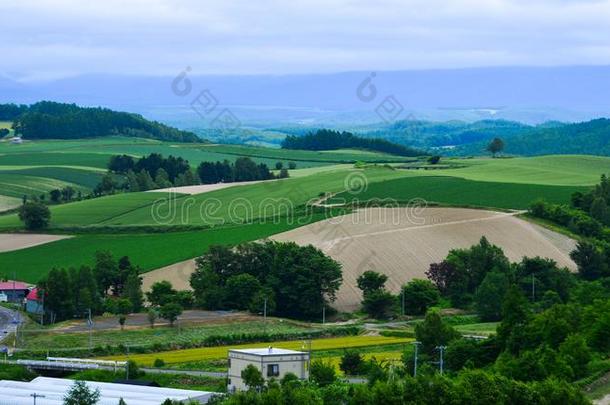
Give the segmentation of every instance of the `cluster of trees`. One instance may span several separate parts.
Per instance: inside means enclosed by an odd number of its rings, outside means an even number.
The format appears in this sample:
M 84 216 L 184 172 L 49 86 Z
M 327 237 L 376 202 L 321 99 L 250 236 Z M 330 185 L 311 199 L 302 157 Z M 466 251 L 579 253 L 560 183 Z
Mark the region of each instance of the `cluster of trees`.
M 267 313 L 278 316 L 305 319 L 319 319 L 325 306 L 333 302 L 342 281 L 341 265 L 313 246 L 301 247 L 294 243 L 284 243 L 268 241 L 263 243 L 248 243 L 239 245 L 233 249 L 223 246 L 211 246 L 207 253 L 196 260 L 197 268 L 191 277 L 190 284 L 193 289 L 196 305 L 206 309 L 228 309 L 249 310 L 255 313 L 263 312 L 266 303 Z
M 82 198 L 82 192 L 75 190 L 72 186 L 67 186 L 60 189 L 54 189 L 49 192 L 49 197 L 51 202 L 55 203 L 64 202 L 70 202 L 75 198 L 79 200 Z
M 386 275 L 369 270 L 360 275 L 357 280 L 357 284 L 363 295 L 362 307 L 368 316 L 378 319 L 386 319 L 399 313 L 409 315 L 421 315 L 425 313 L 427 309 L 438 304 L 440 297 L 439 291 L 433 283 L 428 280 L 415 279 L 411 281 L 403 286 L 399 295 L 394 295 L 385 289 L 385 284 L 389 278 Z
M 602 175 L 599 183 L 590 191 L 586 193 L 577 192 L 572 195 L 571 201 L 571 205 L 575 208 L 589 214 L 594 219 L 598 221 L 605 226 L 610 226 L 610 209 L 609 205 L 610 201 L 610 181 L 606 175 Z
M 495 321 L 501 318 L 501 300 L 498 299 L 510 285 L 515 285 L 534 302 L 543 309 L 556 302 L 567 302 L 571 292 L 578 283 L 578 279 L 567 269 L 558 267 L 553 260 L 538 257 L 532 258 L 524 258 L 518 263 L 510 263 L 500 248 L 490 244 L 484 236 L 478 244 L 466 249 L 452 249 L 444 261 L 431 264 L 426 274 L 439 290 L 442 296 L 448 299 L 452 306 L 459 308 L 469 308 L 473 306 L 485 321 Z
M 150 190 L 160 188 L 165 188 L 175 186 L 183 186 L 197 184 L 197 181 L 188 161 L 180 157 L 175 157 L 171 155 L 165 158 L 160 154 L 156 153 L 152 153 L 137 160 L 128 155 L 116 155 L 111 157 L 108 166 L 109 173 L 102 180 L 95 190 L 96 194 L 106 194 L 111 193 L 117 190 L 123 190 L 133 192 Z M 121 183 L 115 181 L 115 175 L 124 176 L 124 181 Z
M 198 184 L 208 184 L 263 180 L 289 177 L 288 171 L 280 161 L 275 165 L 280 171 L 276 177 L 264 163 L 258 164 L 248 157 L 239 157 L 233 163 L 227 160 L 214 162 L 202 162 L 194 173 L 190 166 L 188 161 L 180 157 L 169 156 L 165 158 L 156 152 L 149 155 L 136 160 L 128 155 L 116 155 L 111 157 L 108 166 L 109 173 L 104 176 L 94 191 L 96 195 L 110 194 L 119 191 L 143 191 L 161 188 L 184 186 Z M 123 181 L 116 181 L 122 177 Z M 291 168 L 297 165 L 290 165 Z
M 467 369 L 452 376 L 433 374 L 418 374 L 417 378 L 406 375 L 405 369 L 383 364 L 376 364 L 368 378 L 368 384 L 351 384 L 338 380 L 334 373 L 334 368 L 318 361 L 313 363 L 311 369 L 311 381 L 300 381 L 295 375 L 290 373 L 280 380 L 270 380 L 265 383 L 258 369 L 253 366 L 244 370 L 242 376 L 250 389 L 228 397 L 217 396 L 209 402 L 213 404 L 237 405 L 252 404 L 305 405 L 340 404 L 352 405 L 363 404 L 386 404 L 390 405 L 413 404 L 454 404 L 458 405 L 485 404 L 572 404 L 577 405 L 590 403 L 578 389 L 568 383 L 552 379 L 542 381 L 523 383 L 488 371 Z
M 188 142 L 200 142 L 199 138 L 193 133 L 176 129 L 154 121 L 147 120 L 138 114 L 119 112 L 104 108 L 98 108 L 80 107 L 75 104 L 68 104 L 46 101 L 42 101 L 28 106 L 5 105 L 0 108 L 0 116 L 4 115 L 12 121 L 16 133 L 28 139 L 71 139 L 88 138 L 115 135 L 158 139 L 167 141 Z
M 354 148 L 371 150 L 380 152 L 409 157 L 423 155 L 421 151 L 405 146 L 396 144 L 380 138 L 366 138 L 360 137 L 348 132 L 342 132 L 325 129 L 321 129 L 313 133 L 309 133 L 302 136 L 291 135 L 287 136 L 281 144 L 282 148 L 289 149 L 322 150 L 333 150 L 345 148 Z
M 48 207 L 44 203 L 37 201 L 26 201 L 20 206 L 18 215 L 27 230 L 39 230 L 48 227 L 51 219 L 51 213 Z
M 107 312 L 124 316 L 130 313 L 142 311 L 143 305 L 142 281 L 139 268 L 131 263 L 127 255 L 117 260 L 108 251 L 100 251 L 95 254 L 94 265 L 68 269 L 60 268 L 53 268 L 46 277 L 37 283 L 38 292 L 41 299 L 44 298 L 44 311 L 51 323 L 75 317 L 87 317 L 90 310 L 93 315 Z
M 184 309 L 189 309 L 193 307 L 194 303 L 193 293 L 189 291 L 181 291 L 175 290 L 170 282 L 164 281 L 155 282 L 151 287 L 150 291 L 146 292 L 146 298 L 150 305 L 148 312 L 148 319 L 151 327 L 154 327 L 155 320 L 159 317 L 170 321 L 170 326 L 174 326 L 174 323 L 182 313 Z
M 574 233 L 587 237 L 600 238 L 604 237 L 604 226 L 587 212 L 581 209 L 571 207 L 565 204 L 554 204 L 546 202 L 542 200 L 537 200 L 531 204 L 528 211 L 530 215 L 551 221 L 567 228 Z
M 434 266 L 429 274 L 444 295 L 455 304 L 463 307 L 471 302 L 483 320 L 500 320 L 496 335 L 481 342 L 461 339 L 447 325 L 444 332 L 439 332 L 439 326 L 431 329 L 437 332 L 422 334 L 416 327 L 416 338 L 422 342 L 423 352 L 432 355 L 431 350 L 441 344 L 447 345 L 447 366 L 455 371 L 465 367 L 490 367 L 499 374 L 522 381 L 542 380 L 550 377 L 570 381 L 582 378 L 590 372 L 590 362 L 595 356 L 604 358 L 610 351 L 610 277 L 601 275 L 596 280 L 586 277 L 589 273 L 582 270 L 582 263 L 577 260 L 580 270 L 578 275 L 557 267 L 552 260 L 540 258 L 525 258 L 519 263 L 508 263 L 501 250 L 482 239 L 480 244 L 464 250 L 450 252 L 442 266 Z M 427 345 L 425 335 L 444 337 L 429 340 Z M 585 254 L 577 248 L 573 256 Z M 472 291 L 472 286 L 477 284 L 476 280 L 483 280 Z M 424 325 L 433 314 L 428 313 Z
M 272 173 L 266 164 L 263 163 L 257 164 L 251 159 L 247 157 L 239 157 L 232 163 L 227 160 L 214 162 L 202 162 L 197 169 L 198 177 L 202 184 L 213 184 L 223 182 L 223 183 L 265 180 L 277 178 L 285 178 L 289 177 L 288 171 L 281 162 L 276 163 L 276 168 L 280 171 L 277 176 Z

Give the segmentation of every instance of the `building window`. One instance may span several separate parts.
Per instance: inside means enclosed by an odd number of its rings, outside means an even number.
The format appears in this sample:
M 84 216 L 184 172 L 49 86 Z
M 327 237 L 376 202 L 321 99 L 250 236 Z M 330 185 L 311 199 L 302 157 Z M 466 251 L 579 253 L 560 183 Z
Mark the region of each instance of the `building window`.
M 270 377 L 275 377 L 279 376 L 279 365 L 277 364 L 271 364 L 267 365 L 267 376 Z

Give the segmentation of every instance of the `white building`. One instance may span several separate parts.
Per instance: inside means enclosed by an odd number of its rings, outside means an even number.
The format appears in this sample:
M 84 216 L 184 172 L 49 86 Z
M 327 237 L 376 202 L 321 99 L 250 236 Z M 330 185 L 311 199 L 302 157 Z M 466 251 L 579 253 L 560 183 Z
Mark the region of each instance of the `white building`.
M 129 405 L 159 405 L 168 398 L 179 401 L 186 402 L 190 400 L 198 401 L 204 405 L 215 393 L 202 391 L 188 390 L 143 386 L 123 384 L 84 381 L 91 390 L 100 389 L 100 399 L 97 405 L 117 405 L 121 398 Z M 29 382 L 5 380 L 0 381 L 0 405 L 31 405 L 34 400 L 33 395 L 37 396 L 36 405 L 62 405 L 64 397 L 73 385 L 75 381 L 71 380 L 56 378 L 39 377 Z
M 270 347 L 268 348 L 246 349 L 230 349 L 228 355 L 229 368 L 228 377 L 228 392 L 247 389 L 241 377 L 241 372 L 249 365 L 253 365 L 259 369 L 266 381 L 272 378 L 280 380 L 288 373 L 293 373 L 300 379 L 309 379 L 309 353 L 305 352 L 274 348 Z

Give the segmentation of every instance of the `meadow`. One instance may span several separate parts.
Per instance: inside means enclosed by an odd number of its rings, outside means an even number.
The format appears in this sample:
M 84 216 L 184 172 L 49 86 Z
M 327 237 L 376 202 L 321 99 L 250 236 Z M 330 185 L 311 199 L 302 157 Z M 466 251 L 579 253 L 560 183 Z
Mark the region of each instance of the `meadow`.
M 610 157 L 583 155 L 551 155 L 547 156 L 516 158 L 503 158 L 453 159 L 441 160 L 441 162 L 461 166 L 460 168 L 432 170 L 425 174 L 459 177 L 470 180 L 506 183 L 519 183 L 564 186 L 591 186 L 597 184 L 601 175 L 610 173 Z
M 213 244 L 233 245 L 260 239 L 295 228 L 303 224 L 317 221 L 325 218 L 326 214 L 316 214 L 297 221 L 290 221 L 285 218 L 277 221 L 230 226 L 185 232 L 147 233 L 92 234 L 81 234 L 71 238 L 29 248 L 8 252 L 0 253 L 0 274 L 11 274 L 16 268 L 19 280 L 35 283 L 54 267 L 66 268 L 93 264 L 95 251 L 111 251 L 115 257 L 129 256 L 132 262 L 140 267 L 145 272 L 202 255 Z
M 570 195 L 576 191 L 586 192 L 590 187 L 576 186 L 560 186 L 520 183 L 507 183 L 469 180 L 457 177 L 423 175 L 392 179 L 370 184 L 364 192 L 354 195 L 348 192 L 341 193 L 328 200 L 329 204 L 346 203 L 358 203 L 376 199 L 392 199 L 398 202 L 406 203 L 414 199 L 423 199 L 432 204 L 510 209 L 527 209 L 531 202 L 539 197 L 554 203 L 566 203 L 570 201 Z

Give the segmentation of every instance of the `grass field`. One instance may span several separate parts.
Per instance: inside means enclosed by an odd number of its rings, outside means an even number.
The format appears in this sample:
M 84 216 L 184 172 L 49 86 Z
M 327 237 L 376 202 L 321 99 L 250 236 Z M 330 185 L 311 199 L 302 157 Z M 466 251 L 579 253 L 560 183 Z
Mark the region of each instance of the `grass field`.
M 393 199 L 399 202 L 407 202 L 416 198 L 423 199 L 431 203 L 437 203 L 449 205 L 487 207 L 510 209 L 526 209 L 535 198 L 543 198 L 547 201 L 555 203 L 566 203 L 570 201 L 571 194 L 576 191 L 586 191 L 590 187 L 574 186 L 558 186 L 518 183 L 505 183 L 486 181 L 477 181 L 445 176 L 409 176 L 401 178 L 388 180 L 370 184 L 365 192 L 355 195 L 345 192 L 337 195 L 327 202 L 332 203 L 339 203 L 359 201 L 365 201 L 373 199 Z
M 151 270 L 202 255 L 210 245 L 217 244 L 231 245 L 263 238 L 292 229 L 300 224 L 284 220 L 278 222 L 256 223 L 237 226 L 187 232 L 124 234 L 82 234 L 75 237 L 16 251 L 0 253 L 0 274 L 12 274 L 13 270 L 17 271 L 18 279 L 35 283 L 54 267 L 68 268 L 72 266 L 91 265 L 96 251 L 103 250 L 111 251 L 116 258 L 126 255 L 145 272 Z M 321 213 L 303 219 L 302 223 L 313 222 L 324 218 Z
M 164 360 L 167 365 L 176 364 L 185 362 L 226 359 L 228 354 L 228 349 L 253 348 L 262 348 L 271 346 L 278 348 L 297 350 L 304 350 L 304 342 L 301 340 L 289 341 L 267 342 L 201 348 L 180 350 L 147 354 L 143 354 L 131 355 L 129 358 L 143 365 L 152 365 L 154 360 L 158 358 Z M 377 336 L 348 336 L 344 337 L 313 339 L 311 347 L 313 352 L 337 349 L 354 348 L 359 348 L 371 346 L 406 344 L 413 340 L 409 338 L 401 338 Z M 127 356 L 110 356 L 103 359 L 118 360 L 124 360 Z
M 163 327 L 130 329 L 120 330 L 117 322 L 117 329 L 109 331 L 97 331 L 92 334 L 92 347 L 110 345 L 114 346 L 123 345 L 134 347 L 139 346 L 149 346 L 155 344 L 187 344 L 201 341 L 208 337 L 259 333 L 264 329 L 263 321 L 250 321 L 221 324 L 203 325 L 184 327 Z M 24 335 L 22 349 L 34 351 L 44 348 L 44 350 L 77 349 L 84 349 L 88 348 L 89 333 L 85 332 L 79 333 L 66 333 L 59 330 L 53 331 L 43 329 L 39 330 L 25 330 Z M 300 327 L 287 322 L 269 321 L 267 327 L 267 333 L 272 334 L 282 334 L 303 332 L 310 329 L 304 327 Z M 216 348 L 190 349 L 191 350 L 218 350 Z M 189 350 L 183 350 L 178 352 L 186 352 Z
M 571 186 L 590 186 L 599 182 L 600 175 L 610 173 L 610 158 L 606 157 L 583 155 L 554 155 L 548 156 L 520 158 L 493 159 L 489 158 L 479 159 L 452 159 L 445 161 L 465 167 L 453 169 L 432 170 L 421 174 L 444 175 L 464 178 L 471 180 L 507 183 L 518 183 Z
M 266 182 L 223 189 L 186 197 L 183 195 L 171 196 L 166 193 L 135 193 L 123 194 L 83 201 L 52 207 L 51 227 L 99 225 L 113 226 L 138 225 L 205 225 L 249 222 L 257 218 L 272 217 L 289 213 L 325 192 L 345 190 L 345 183 L 353 176 L 365 176 L 368 182 L 372 182 L 404 176 L 403 172 L 382 168 L 371 168 L 364 171 L 348 170 L 340 170 L 278 181 Z M 20 223 L 16 215 L 0 217 L 0 229 L 19 227 Z M 155 216 L 151 215 L 152 203 L 155 203 Z

